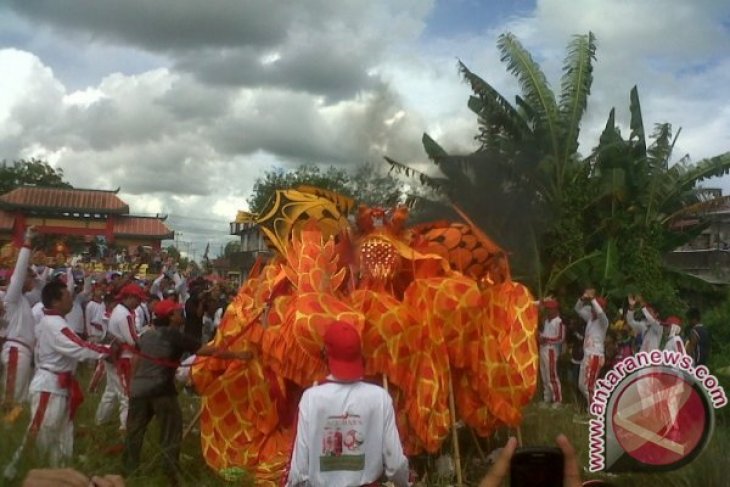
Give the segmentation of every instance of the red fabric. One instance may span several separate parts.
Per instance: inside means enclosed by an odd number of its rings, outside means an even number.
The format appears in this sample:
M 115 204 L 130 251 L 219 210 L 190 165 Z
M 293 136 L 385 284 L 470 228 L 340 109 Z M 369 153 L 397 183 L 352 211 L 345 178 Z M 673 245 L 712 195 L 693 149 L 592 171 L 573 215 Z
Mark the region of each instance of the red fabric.
M 42 391 L 39 401 L 38 407 L 31 423 L 30 432 L 36 434 L 39 430 L 42 424 L 47 408 L 51 393 L 47 391 Z
M 587 388 L 589 395 L 589 404 L 592 403 L 592 399 L 598 374 L 600 370 L 600 363 L 601 357 L 597 355 L 590 355 L 586 373 L 586 380 Z
M 361 342 L 360 337 L 356 329 L 351 324 L 339 321 L 335 321 L 328 326 L 324 336 L 324 341 L 327 353 L 327 358 L 330 372 L 335 377 L 342 380 L 355 380 L 364 377 L 364 362 L 362 354 Z
M 159 318 L 166 318 L 170 316 L 177 310 L 182 310 L 183 306 L 179 303 L 170 299 L 166 299 L 161 301 L 154 307 L 154 311 L 155 315 Z
M 91 343 L 83 340 L 74 332 L 70 329 L 65 327 L 61 331 L 61 333 L 74 343 L 80 347 L 87 348 L 96 352 L 107 355 L 111 353 L 110 347 Z
M 8 367 L 6 377 L 5 402 L 14 402 L 15 394 L 15 387 L 17 374 L 18 360 L 18 351 L 17 347 L 9 347 Z
M 121 300 L 126 297 L 130 296 L 139 298 L 141 300 L 145 300 L 148 298 L 147 294 L 140 286 L 136 284 L 131 283 L 126 285 L 121 289 L 117 295 L 117 299 Z
M 136 326 L 134 321 L 135 319 L 134 313 L 133 315 L 131 311 L 130 312 L 127 316 L 127 323 L 130 335 L 136 343 L 138 342 L 139 338 L 137 334 Z
M 77 409 L 84 400 L 84 396 L 79 383 L 71 372 L 65 372 L 63 373 L 58 373 L 59 382 L 59 386 L 69 391 L 69 417 L 73 422 Z
M 44 308 L 43 311 L 44 315 L 51 316 L 62 316 L 62 314 L 58 311 L 54 309 L 50 309 Z
M 126 396 L 129 396 L 130 392 L 131 364 L 130 360 L 127 358 L 120 358 L 116 363 L 117 370 L 123 390 Z
M 555 354 L 555 350 L 551 348 L 548 352 L 549 360 L 549 372 L 551 385 L 553 392 L 554 397 L 553 398 L 554 402 L 562 402 L 562 393 L 561 389 L 557 375 L 557 367 Z
M 104 360 L 98 360 L 96 367 L 91 379 L 88 387 L 88 391 L 92 393 L 96 391 L 101 380 L 105 373 L 105 364 Z

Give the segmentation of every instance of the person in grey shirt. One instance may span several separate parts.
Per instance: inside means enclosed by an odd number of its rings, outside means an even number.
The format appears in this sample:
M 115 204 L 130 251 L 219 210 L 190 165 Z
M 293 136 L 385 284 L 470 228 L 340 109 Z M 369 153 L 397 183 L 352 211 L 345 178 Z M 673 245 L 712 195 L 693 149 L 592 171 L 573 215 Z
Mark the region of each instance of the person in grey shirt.
M 164 469 L 169 481 L 169 485 L 178 485 L 179 470 L 178 463 L 182 438 L 182 414 L 178 400 L 174 379 L 176 370 L 183 355 L 187 353 L 194 353 L 200 356 L 215 356 L 222 359 L 251 359 L 250 353 L 222 351 L 212 346 L 200 347 L 200 340 L 183 333 L 180 329 L 184 322 L 181 305 L 175 301 L 166 299 L 158 303 L 155 307 L 154 329 L 141 336 L 139 342 L 139 354 L 134 361 L 127 424 L 128 431 L 123 459 L 125 475 L 131 475 L 138 468 L 146 429 L 152 418 L 156 416 L 160 429 L 160 447 Z

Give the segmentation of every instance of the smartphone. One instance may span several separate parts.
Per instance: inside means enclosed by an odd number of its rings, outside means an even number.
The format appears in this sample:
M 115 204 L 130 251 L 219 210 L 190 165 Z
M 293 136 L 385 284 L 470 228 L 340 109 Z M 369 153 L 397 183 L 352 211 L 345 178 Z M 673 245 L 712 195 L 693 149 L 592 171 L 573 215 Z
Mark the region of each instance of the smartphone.
M 564 464 L 562 451 L 556 447 L 523 447 L 516 450 L 511 460 L 510 471 L 510 487 L 563 487 Z

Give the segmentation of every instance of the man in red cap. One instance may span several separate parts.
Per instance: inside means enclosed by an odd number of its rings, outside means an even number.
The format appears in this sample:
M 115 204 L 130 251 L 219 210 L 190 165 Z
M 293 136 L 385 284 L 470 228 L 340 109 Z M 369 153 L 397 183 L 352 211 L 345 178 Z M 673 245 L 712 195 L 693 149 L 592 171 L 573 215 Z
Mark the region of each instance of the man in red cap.
M 233 359 L 246 360 L 251 358 L 250 352 L 240 352 L 222 351 L 212 346 L 201 347 L 201 341 L 179 331 L 184 322 L 182 314 L 182 305 L 171 299 L 159 301 L 154 309 L 153 329 L 146 332 L 139 338 L 139 356 L 133 359 L 133 380 L 131 386 L 128 420 L 128 432 L 123 459 L 125 475 L 133 474 L 139 466 L 145 432 L 150 421 L 155 417 L 159 425 L 160 435 L 160 447 L 164 469 L 168 478 L 168 485 L 177 485 L 179 481 L 179 471 L 178 462 L 182 438 L 182 414 L 178 400 L 174 379 L 180 359 L 184 353 L 193 353 L 201 356 L 212 355 L 222 359 Z
M 334 322 L 328 327 L 324 337 L 325 352 L 330 373 L 326 382 L 305 391 L 300 402 L 296 437 L 286 486 L 324 486 L 353 487 L 379 484 L 379 479 L 384 475 L 398 487 L 408 486 L 408 461 L 404 454 L 395 422 L 395 415 L 391 398 L 386 390 L 378 386 L 363 382 L 364 366 L 359 334 L 352 325 L 342 322 Z
M 561 347 L 565 340 L 565 328 L 559 313 L 559 302 L 554 299 L 546 299 L 542 301 L 542 306 L 545 311 L 545 318 L 543 326 L 539 334 L 540 352 L 540 369 L 543 386 L 543 404 L 555 408 L 559 407 L 562 401 L 562 392 L 557 367 L 557 363 Z
M 130 360 L 133 355 L 131 350 L 136 348 L 139 338 L 137 333 L 135 319 L 135 310 L 146 297 L 146 294 L 140 286 L 130 283 L 122 287 L 117 296 L 119 302 L 114 308 L 109 319 L 107 334 L 111 341 L 119 343 L 122 347 L 122 355 L 115 366 L 106 366 L 106 387 L 96 411 L 96 424 L 102 424 L 109 420 L 116 402 L 119 401 L 119 409 L 120 431 L 126 430 L 128 407 L 129 388 L 131 377 L 131 369 Z
M 579 387 L 588 402 L 589 409 L 591 404 L 596 381 L 599 373 L 605 362 L 605 340 L 609 322 L 605 310 L 606 302 L 605 298 L 597 297 L 593 288 L 587 288 L 575 306 L 575 311 L 586 323 L 584 338 L 584 355 L 579 374 Z

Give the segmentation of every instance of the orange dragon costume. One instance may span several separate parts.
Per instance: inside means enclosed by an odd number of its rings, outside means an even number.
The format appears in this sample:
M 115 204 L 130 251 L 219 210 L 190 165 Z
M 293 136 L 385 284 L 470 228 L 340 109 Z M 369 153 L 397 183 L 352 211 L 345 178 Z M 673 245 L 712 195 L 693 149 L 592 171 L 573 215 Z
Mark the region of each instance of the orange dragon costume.
M 257 222 L 276 254 L 267 265 L 257 264 L 224 315 L 214 344 L 233 351 L 254 351 L 254 359 L 244 362 L 199 357 L 193 367 L 193 381 L 202 398 L 201 437 L 205 462 L 227 478 L 244 469 L 254 475 L 259 485 L 276 485 L 285 471 L 293 443 L 297 401 L 303 390 L 326 377 L 327 370 L 321 354 L 325 326 L 334 319 L 352 322 L 361 334 L 368 376 L 387 385 L 396 405 L 398 425 L 407 453 L 438 452 L 453 423 L 449 407 L 449 385 L 453 387 L 457 416 L 484 437 L 500 426 L 521 424 L 521 409 L 533 397 L 537 377 L 537 311 L 528 288 L 511 280 L 505 253 L 463 215 L 467 224 L 440 222 L 406 228 L 407 208 L 399 207 L 389 211 L 361 206 L 354 212 L 354 201 L 318 188 L 301 187 L 296 190 L 278 190 L 263 215 L 238 214 L 241 221 Z M 348 219 L 349 213 L 357 213 L 355 226 Z

